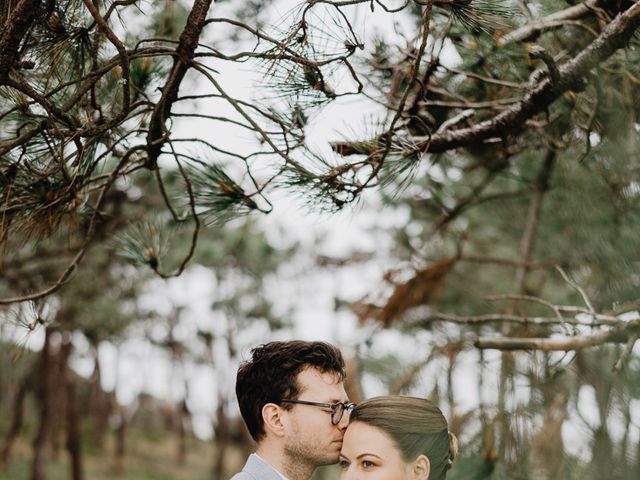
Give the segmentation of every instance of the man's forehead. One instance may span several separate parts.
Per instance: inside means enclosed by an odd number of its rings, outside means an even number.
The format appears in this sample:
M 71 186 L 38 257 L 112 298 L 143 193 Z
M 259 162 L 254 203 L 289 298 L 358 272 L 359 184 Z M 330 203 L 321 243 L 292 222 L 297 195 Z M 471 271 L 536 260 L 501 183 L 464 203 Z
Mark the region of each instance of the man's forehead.
M 311 389 L 312 390 L 319 389 L 334 388 L 343 389 L 343 381 L 341 376 L 339 373 L 332 371 L 323 372 L 315 367 L 307 367 L 299 372 L 297 378 L 297 382 L 301 392 Z

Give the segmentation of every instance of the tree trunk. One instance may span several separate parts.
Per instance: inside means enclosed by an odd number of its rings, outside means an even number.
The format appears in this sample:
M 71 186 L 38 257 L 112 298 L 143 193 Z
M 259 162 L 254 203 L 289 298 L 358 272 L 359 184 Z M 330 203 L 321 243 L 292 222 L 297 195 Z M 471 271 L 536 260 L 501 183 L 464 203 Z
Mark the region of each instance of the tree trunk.
M 0 349 L 0 411 L 2 411 L 4 402 L 8 402 L 11 394 L 10 383 L 5 378 L 5 374 L 3 366 L 8 365 L 4 349 Z M 0 327 L 0 338 L 4 338 L 2 325 Z
M 179 464 L 183 465 L 186 463 L 187 449 L 187 443 L 189 430 L 187 427 L 190 421 L 191 415 L 188 408 L 187 402 L 185 397 L 180 403 L 177 410 L 178 430 L 179 438 L 177 458 Z
M 623 413 L 625 420 L 625 426 L 623 438 L 621 439 L 620 444 L 619 460 L 616 462 L 619 466 L 622 472 L 627 472 L 627 476 L 630 469 L 629 461 L 632 457 L 633 452 L 630 452 L 630 442 L 631 432 L 634 426 L 633 423 L 633 418 L 631 414 L 630 403 L 625 403 L 623 407 Z
M 551 480 L 563 478 L 564 448 L 561 429 L 567 414 L 566 410 L 568 397 L 565 387 L 560 383 L 547 378 L 545 384 L 546 395 L 545 402 L 546 406 L 542 426 L 534 435 L 531 442 L 530 461 L 531 468 L 530 472 L 530 479 Z
M 216 453 L 214 463 L 212 480 L 220 480 L 223 478 L 225 466 L 225 458 L 229 437 L 228 419 L 226 415 L 224 399 L 221 394 L 218 399 L 218 405 L 216 411 L 216 416 L 217 424 L 215 430 L 215 437 Z
M 102 390 L 101 381 L 101 368 L 97 346 L 93 346 L 92 349 L 94 360 L 94 370 L 90 378 L 90 389 L 87 414 L 93 419 L 93 428 L 92 442 L 95 446 L 102 450 L 104 446 L 105 438 L 108 427 L 108 422 L 111 412 L 111 404 L 109 396 Z
M 124 473 L 125 467 L 126 443 L 127 422 L 126 413 L 122 406 L 117 406 L 119 419 L 119 423 L 116 430 L 115 460 L 115 472 L 120 474 Z
M 64 376 L 63 376 L 66 395 L 65 403 L 66 409 L 66 448 L 70 457 L 71 473 L 72 480 L 83 480 L 82 456 L 81 441 L 81 433 L 79 415 L 77 404 L 76 386 L 68 367 L 68 361 L 72 348 L 70 334 L 66 333 L 64 342 L 60 353 L 61 363 L 63 368 Z
M 49 439 L 52 447 L 51 451 L 53 459 L 57 461 L 66 448 L 66 434 L 67 428 L 66 421 L 67 403 L 68 399 L 66 383 L 68 359 L 71 351 L 70 332 L 60 332 L 61 338 L 61 342 L 56 352 L 52 354 L 52 367 L 51 376 L 52 380 L 51 399 L 51 423 Z
M 27 380 L 25 379 L 19 386 L 18 390 L 16 393 L 13 404 L 13 413 L 10 427 L 6 434 L 0 457 L 0 471 L 3 470 L 8 466 L 11 452 L 14 442 L 18 435 L 22 426 L 24 414 L 24 401 L 26 396 L 27 388 L 26 384 Z
M 494 425 L 489 419 L 487 412 L 486 403 L 484 399 L 484 380 L 486 373 L 484 355 L 484 351 L 480 349 L 478 361 L 478 382 L 477 387 L 479 402 L 479 414 L 482 431 L 482 446 L 480 455 L 485 463 L 486 471 L 490 474 L 495 468 L 495 463 L 498 458 L 498 453 L 495 446 L 495 433 Z
M 53 356 L 51 352 L 51 339 L 53 332 L 50 327 L 46 327 L 45 334 L 45 340 L 40 357 L 40 377 L 37 387 L 40 412 L 38 430 L 33 445 L 34 456 L 33 459 L 31 477 L 32 480 L 46 480 L 46 473 L 45 469 L 47 460 L 46 449 L 51 426 L 53 394 L 55 380 L 52 376 L 53 370 Z
M 640 442 L 637 442 L 636 446 L 635 459 L 635 466 L 632 472 L 631 473 L 636 475 L 633 475 L 629 478 L 636 478 L 634 479 L 640 478 Z

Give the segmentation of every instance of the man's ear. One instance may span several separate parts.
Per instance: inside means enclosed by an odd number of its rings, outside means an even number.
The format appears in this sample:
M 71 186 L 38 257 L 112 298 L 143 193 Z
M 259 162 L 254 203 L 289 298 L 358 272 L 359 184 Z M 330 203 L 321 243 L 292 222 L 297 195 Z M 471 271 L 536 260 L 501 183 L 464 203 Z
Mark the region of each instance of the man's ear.
M 413 480 L 427 480 L 429 476 L 430 470 L 430 463 L 428 457 L 422 454 L 414 461 L 413 470 Z
M 284 436 L 285 430 L 282 415 L 283 411 L 281 407 L 273 403 L 266 403 L 262 409 L 262 415 L 265 431 L 269 432 L 278 437 Z

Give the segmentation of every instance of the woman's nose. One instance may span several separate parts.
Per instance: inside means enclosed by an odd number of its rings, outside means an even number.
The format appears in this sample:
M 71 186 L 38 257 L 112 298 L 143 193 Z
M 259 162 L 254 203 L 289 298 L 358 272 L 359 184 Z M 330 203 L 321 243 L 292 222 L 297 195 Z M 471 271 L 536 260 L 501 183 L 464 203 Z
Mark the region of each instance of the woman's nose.
M 343 469 L 340 478 L 340 480 L 358 480 L 358 477 L 356 473 L 354 468 L 351 466 L 348 467 Z

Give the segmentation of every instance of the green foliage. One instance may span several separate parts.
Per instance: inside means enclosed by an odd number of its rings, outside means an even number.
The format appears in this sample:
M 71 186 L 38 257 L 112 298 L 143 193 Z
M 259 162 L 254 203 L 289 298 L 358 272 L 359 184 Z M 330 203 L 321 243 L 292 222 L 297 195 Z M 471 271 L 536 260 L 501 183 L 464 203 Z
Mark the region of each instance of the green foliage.
M 206 225 L 218 225 L 231 219 L 247 214 L 258 207 L 254 200 L 245 193 L 244 189 L 228 176 L 220 165 L 212 164 L 204 164 L 192 167 L 187 172 L 190 183 L 195 204 Z M 190 202 L 190 195 L 185 191 L 183 202 Z
M 505 21 L 516 14 L 516 10 L 515 6 L 504 5 L 508 2 L 497 0 L 455 0 L 450 4 L 452 16 L 456 21 L 467 29 L 476 32 L 490 33 L 495 29 L 506 26 Z
M 279 180 L 281 184 L 295 193 L 302 196 L 310 207 L 318 207 L 331 211 L 338 211 L 347 203 L 353 200 L 353 186 L 344 181 L 342 177 L 344 172 L 351 169 L 349 165 L 342 167 L 332 165 L 324 159 L 316 155 L 310 154 L 305 164 L 289 164 L 285 166 Z
M 167 222 L 161 219 L 150 219 L 133 225 L 126 230 L 118 234 L 114 240 L 116 250 L 120 252 L 123 257 L 142 265 L 147 265 L 154 271 L 160 269 L 160 259 L 163 258 L 170 246 L 171 238 L 171 231 L 168 227 Z

